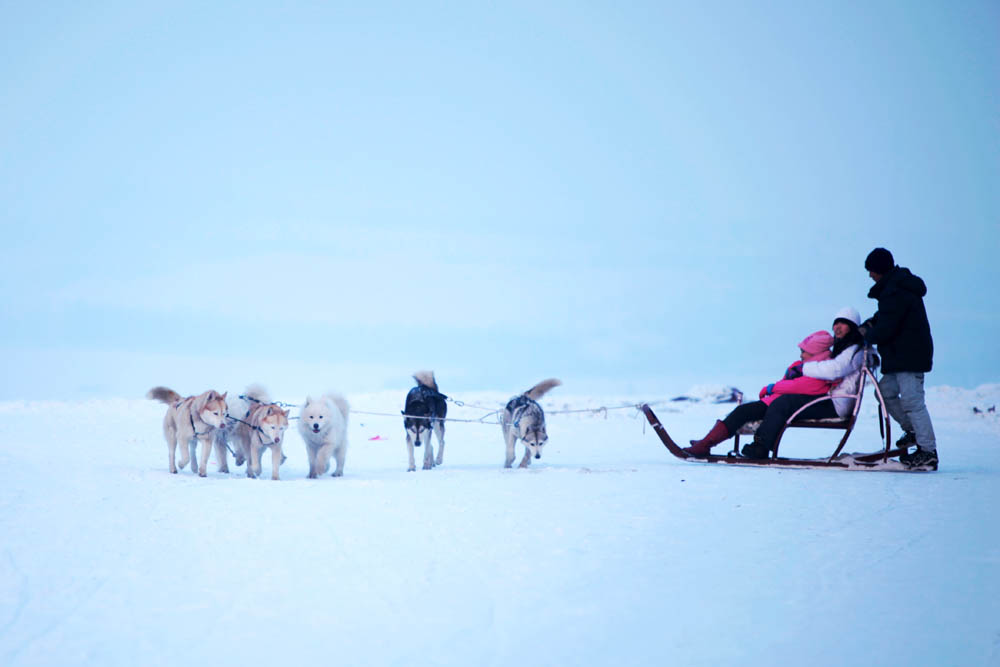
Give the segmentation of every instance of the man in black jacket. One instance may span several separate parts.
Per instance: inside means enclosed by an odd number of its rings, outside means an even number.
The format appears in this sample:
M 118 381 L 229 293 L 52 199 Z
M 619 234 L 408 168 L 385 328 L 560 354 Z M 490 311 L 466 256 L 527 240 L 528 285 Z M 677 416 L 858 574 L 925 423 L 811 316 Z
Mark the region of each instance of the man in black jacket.
M 906 447 L 911 444 L 917 444 L 915 452 L 902 454 L 898 459 L 908 467 L 936 470 L 938 463 L 935 435 L 924 397 L 924 374 L 932 369 L 933 343 L 923 299 L 927 291 L 925 283 L 907 269 L 895 265 L 892 254 L 884 248 L 876 248 L 866 257 L 865 266 L 875 283 L 868 295 L 878 301 L 878 311 L 859 328 L 868 344 L 877 344 L 882 361 L 882 377 L 878 383 L 889 413 L 902 427 L 904 434 L 896 444 Z

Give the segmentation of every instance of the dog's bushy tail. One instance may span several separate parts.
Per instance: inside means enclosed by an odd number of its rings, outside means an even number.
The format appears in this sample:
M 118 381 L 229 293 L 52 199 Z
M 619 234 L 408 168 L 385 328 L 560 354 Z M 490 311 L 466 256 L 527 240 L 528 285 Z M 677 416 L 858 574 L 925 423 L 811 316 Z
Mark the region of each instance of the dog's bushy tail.
M 271 400 L 266 389 L 262 385 L 256 384 L 252 384 L 247 386 L 244 392 L 245 397 L 252 399 L 261 403 L 270 403 Z
M 146 395 L 146 399 L 156 400 L 169 405 L 181 399 L 182 397 L 174 391 L 168 388 L 160 386 L 158 386 L 149 390 Z
M 331 392 L 325 396 L 339 409 L 346 423 L 349 412 L 349 405 L 346 399 L 340 394 Z
M 425 386 L 437 392 L 439 391 L 435 380 L 433 371 L 417 371 L 413 376 L 419 385 Z
M 540 382 L 524 393 L 529 398 L 536 401 L 546 394 L 551 389 L 562 384 L 560 380 L 552 378 Z

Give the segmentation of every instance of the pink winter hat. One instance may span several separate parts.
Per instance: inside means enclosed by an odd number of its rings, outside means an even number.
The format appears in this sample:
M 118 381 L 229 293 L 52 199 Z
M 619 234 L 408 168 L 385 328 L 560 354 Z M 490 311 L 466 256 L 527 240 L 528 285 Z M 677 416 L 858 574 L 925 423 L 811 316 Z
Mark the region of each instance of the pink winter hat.
M 816 331 L 808 336 L 798 344 L 801 350 L 814 355 L 829 350 L 835 340 L 832 335 L 825 331 Z

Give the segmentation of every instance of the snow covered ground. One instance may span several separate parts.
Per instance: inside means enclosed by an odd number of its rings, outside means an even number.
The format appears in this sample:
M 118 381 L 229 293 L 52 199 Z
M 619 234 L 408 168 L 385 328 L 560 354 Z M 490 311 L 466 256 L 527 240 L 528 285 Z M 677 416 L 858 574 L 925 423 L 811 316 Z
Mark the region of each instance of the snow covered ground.
M 160 427 L 164 406 L 145 400 L 0 403 L 0 665 L 233 665 L 333 663 L 347 665 L 773 665 L 1000 665 L 1000 449 L 1000 421 L 995 413 L 971 411 L 1000 403 L 1000 384 L 974 390 L 934 387 L 927 398 L 939 439 L 941 470 L 926 474 L 761 469 L 684 463 L 670 457 L 634 409 L 549 415 L 550 445 L 529 470 L 502 470 L 503 446 L 497 424 L 450 423 L 443 467 L 408 474 L 401 418 L 353 414 L 345 478 L 308 480 L 302 440 L 291 431 L 279 482 L 211 471 L 205 480 L 186 470 L 170 476 Z M 671 394 L 630 398 L 574 396 L 560 386 L 542 402 L 548 411 L 626 405 L 648 399 L 676 440 L 700 436 L 732 406 L 705 402 L 670 402 Z M 796 430 L 783 441 L 783 453 L 813 455 L 831 451 L 835 435 Z M 397 392 L 348 396 L 354 410 L 398 414 L 406 386 Z M 848 451 L 874 450 L 878 437 L 870 396 Z M 478 393 L 455 397 L 493 409 L 509 395 Z M 450 417 L 477 418 L 486 410 L 451 405 Z

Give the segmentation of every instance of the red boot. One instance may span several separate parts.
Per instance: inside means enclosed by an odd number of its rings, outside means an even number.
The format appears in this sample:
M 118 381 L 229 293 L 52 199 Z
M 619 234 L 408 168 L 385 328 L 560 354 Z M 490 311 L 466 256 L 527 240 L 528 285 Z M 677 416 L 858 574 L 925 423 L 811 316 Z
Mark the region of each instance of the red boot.
M 717 422 L 703 439 L 690 441 L 691 446 L 683 449 L 686 452 L 692 456 L 700 458 L 708 456 L 712 447 L 728 439 L 731 435 L 722 420 Z

